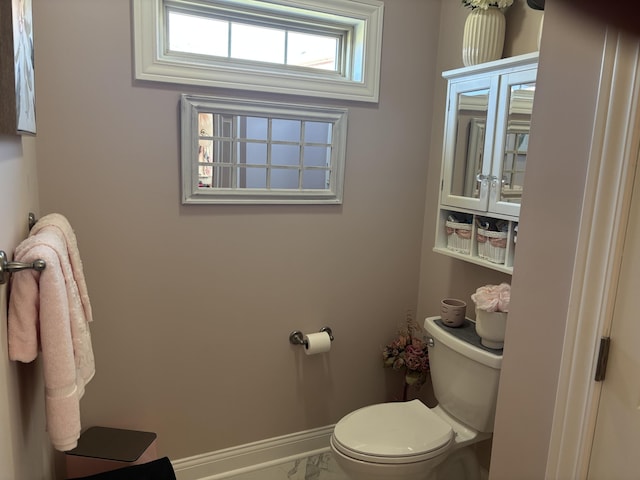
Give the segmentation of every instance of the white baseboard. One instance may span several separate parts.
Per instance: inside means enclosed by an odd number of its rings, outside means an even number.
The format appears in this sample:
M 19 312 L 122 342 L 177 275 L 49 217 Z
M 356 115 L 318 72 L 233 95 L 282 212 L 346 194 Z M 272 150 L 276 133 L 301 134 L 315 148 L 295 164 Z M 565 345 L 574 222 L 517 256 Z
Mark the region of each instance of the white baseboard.
M 218 480 L 291 461 L 304 457 L 320 454 L 329 450 L 329 442 L 334 426 L 330 426 L 304 431 L 216 451 L 171 461 L 178 480 Z

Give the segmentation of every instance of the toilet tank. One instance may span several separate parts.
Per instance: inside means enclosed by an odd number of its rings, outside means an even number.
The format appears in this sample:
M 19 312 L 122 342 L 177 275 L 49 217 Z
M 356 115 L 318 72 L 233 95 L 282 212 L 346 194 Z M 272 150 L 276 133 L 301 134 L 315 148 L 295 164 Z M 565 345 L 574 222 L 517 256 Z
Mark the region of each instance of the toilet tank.
M 502 361 L 502 350 L 491 350 L 481 345 L 480 340 L 475 331 L 475 323 L 467 319 L 461 327 L 448 327 L 441 322 L 440 317 L 430 317 L 425 320 L 424 326 L 430 339 L 428 350 L 432 382 L 435 396 L 441 408 L 456 419 L 480 432 L 493 432 L 499 380 Z

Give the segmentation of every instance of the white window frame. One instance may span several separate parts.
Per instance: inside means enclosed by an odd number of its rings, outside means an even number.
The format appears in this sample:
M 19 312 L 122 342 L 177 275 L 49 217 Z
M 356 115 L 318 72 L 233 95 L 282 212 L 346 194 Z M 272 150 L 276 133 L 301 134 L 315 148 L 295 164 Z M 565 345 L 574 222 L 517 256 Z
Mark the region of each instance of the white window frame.
M 132 0 L 135 79 L 141 80 L 265 92 L 369 102 L 379 102 L 379 93 L 383 14 L 383 2 L 375 0 Z M 297 17 L 300 22 L 314 18 L 327 22 L 337 18 L 353 20 L 354 28 L 349 48 L 350 63 L 344 75 L 311 69 L 293 69 L 280 65 L 268 65 L 210 57 L 206 59 L 180 52 L 170 52 L 166 50 L 165 2 L 185 8 L 201 8 L 212 7 L 259 12 L 289 21 Z
M 182 204 L 209 204 L 213 203 L 234 204 L 283 204 L 287 203 L 300 204 L 341 204 L 343 191 L 348 110 L 341 108 L 270 102 L 183 94 L 181 98 L 182 168 Z M 203 187 L 199 186 L 198 167 L 199 128 L 198 117 L 199 113 L 216 113 L 331 123 L 332 128 L 329 184 L 326 189 L 260 189 Z

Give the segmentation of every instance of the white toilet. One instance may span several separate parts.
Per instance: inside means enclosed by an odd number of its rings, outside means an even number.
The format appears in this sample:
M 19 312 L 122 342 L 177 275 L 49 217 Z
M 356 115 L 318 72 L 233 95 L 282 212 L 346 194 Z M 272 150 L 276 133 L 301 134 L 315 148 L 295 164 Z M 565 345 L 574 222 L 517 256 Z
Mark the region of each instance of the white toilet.
M 345 416 L 336 424 L 330 442 L 335 461 L 352 480 L 390 479 L 397 480 L 422 480 L 438 478 L 437 467 L 461 448 L 488 438 L 493 430 L 497 394 L 503 351 L 488 349 L 481 344 L 472 321 L 466 320 L 463 326 L 454 328 L 444 325 L 439 317 L 429 317 L 424 321 L 429 340 L 429 357 L 434 393 L 439 405 L 430 409 L 418 400 L 371 405 L 357 410 Z

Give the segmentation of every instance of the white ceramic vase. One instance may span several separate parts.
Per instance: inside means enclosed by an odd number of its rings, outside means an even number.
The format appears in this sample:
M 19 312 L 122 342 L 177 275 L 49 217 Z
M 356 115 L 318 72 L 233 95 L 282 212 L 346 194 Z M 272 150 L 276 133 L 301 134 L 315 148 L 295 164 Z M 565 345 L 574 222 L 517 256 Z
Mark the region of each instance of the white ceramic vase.
M 506 22 L 503 12 L 498 7 L 490 7 L 487 9 L 475 8 L 469 14 L 466 20 L 464 28 L 462 52 L 463 62 L 465 66 L 469 66 L 500 59 L 502 56 L 504 45 Z
M 488 312 L 484 310 L 476 309 L 476 333 L 480 336 L 482 345 L 492 349 L 502 349 L 504 345 L 505 332 L 506 328 L 506 323 L 508 314 L 505 312 Z

